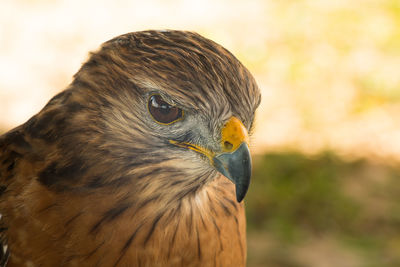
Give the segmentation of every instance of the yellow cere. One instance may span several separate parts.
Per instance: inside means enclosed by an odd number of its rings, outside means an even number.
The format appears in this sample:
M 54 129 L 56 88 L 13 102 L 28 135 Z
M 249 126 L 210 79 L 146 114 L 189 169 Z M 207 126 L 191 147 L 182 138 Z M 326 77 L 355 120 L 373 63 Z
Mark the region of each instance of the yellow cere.
M 221 146 L 223 152 L 233 152 L 244 142 L 248 144 L 249 142 L 249 138 L 247 130 L 239 119 L 233 116 L 232 116 L 224 126 L 221 132 Z M 170 143 L 178 146 L 193 150 L 202 154 L 208 157 L 211 162 L 213 162 L 213 158 L 216 154 L 214 152 L 201 146 L 186 142 L 181 142 L 174 140 L 170 140 Z
M 230 152 L 234 151 L 244 142 L 248 144 L 249 142 L 249 138 L 247 130 L 243 124 L 239 119 L 234 116 L 232 116 L 223 128 L 221 133 L 222 137 L 221 144 L 222 147 L 224 152 Z

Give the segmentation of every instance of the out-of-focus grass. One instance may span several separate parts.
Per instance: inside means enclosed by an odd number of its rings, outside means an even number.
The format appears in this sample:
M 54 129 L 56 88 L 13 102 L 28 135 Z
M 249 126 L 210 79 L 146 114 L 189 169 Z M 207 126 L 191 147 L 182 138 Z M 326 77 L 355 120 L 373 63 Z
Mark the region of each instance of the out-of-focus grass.
M 393 167 L 376 164 L 363 160 L 347 162 L 342 160 L 333 153 L 327 152 L 311 157 L 296 153 L 286 153 L 268 154 L 255 158 L 252 184 L 246 199 L 249 239 L 249 266 L 274 266 L 278 267 L 307 266 L 400 266 L 400 170 Z

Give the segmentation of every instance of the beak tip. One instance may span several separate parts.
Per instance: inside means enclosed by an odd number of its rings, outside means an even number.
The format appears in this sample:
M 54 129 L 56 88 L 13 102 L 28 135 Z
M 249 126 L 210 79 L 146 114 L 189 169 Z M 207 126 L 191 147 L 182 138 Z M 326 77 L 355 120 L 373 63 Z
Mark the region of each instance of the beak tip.
M 244 196 L 239 196 L 241 195 L 236 194 L 236 198 L 238 203 L 242 202 L 242 201 L 244 198 Z
M 239 203 L 243 200 L 246 195 L 248 190 L 249 184 L 236 184 L 236 198 L 238 203 Z

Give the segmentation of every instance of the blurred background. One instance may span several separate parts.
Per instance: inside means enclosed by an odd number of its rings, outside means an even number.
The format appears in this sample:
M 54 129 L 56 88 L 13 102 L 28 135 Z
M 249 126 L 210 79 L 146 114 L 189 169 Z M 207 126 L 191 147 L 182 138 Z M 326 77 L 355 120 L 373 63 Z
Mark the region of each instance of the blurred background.
M 69 84 L 73 75 L 87 58 L 88 52 L 97 49 L 102 42 L 122 33 L 148 29 L 179 29 L 195 31 L 225 46 L 243 62 L 254 75 L 262 91 L 263 99 L 257 115 L 255 133 L 253 137 L 254 173 L 251 187 L 246 199 L 248 222 L 248 266 L 295 267 L 362 267 L 400 266 L 400 0 L 282 0 L 278 1 L 268 0 L 139 1 L 117 0 L 113 1 L 47 0 L 0 0 L 0 134 L 24 122 L 43 107 L 50 98 Z

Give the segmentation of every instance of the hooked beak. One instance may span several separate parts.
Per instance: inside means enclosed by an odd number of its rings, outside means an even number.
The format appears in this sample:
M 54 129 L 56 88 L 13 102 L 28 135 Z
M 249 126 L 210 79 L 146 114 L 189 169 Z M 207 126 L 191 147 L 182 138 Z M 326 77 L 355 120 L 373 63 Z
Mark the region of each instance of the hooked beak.
M 236 150 L 231 153 L 223 153 L 218 155 L 214 157 L 214 165 L 217 170 L 230 180 L 236 185 L 236 198 L 238 202 L 242 201 L 246 194 L 249 186 L 251 173 L 251 161 L 250 152 L 247 144 L 243 142 Z
M 196 151 L 207 156 L 214 167 L 218 171 L 234 183 L 236 187 L 236 198 L 238 202 L 242 201 L 246 194 L 250 183 L 251 169 L 251 158 L 248 146 L 249 139 L 248 134 L 246 129 L 240 120 L 233 116 L 228 121 L 224 126 L 221 132 L 221 153 L 215 153 L 197 145 L 188 143 L 171 140 L 170 143 Z

